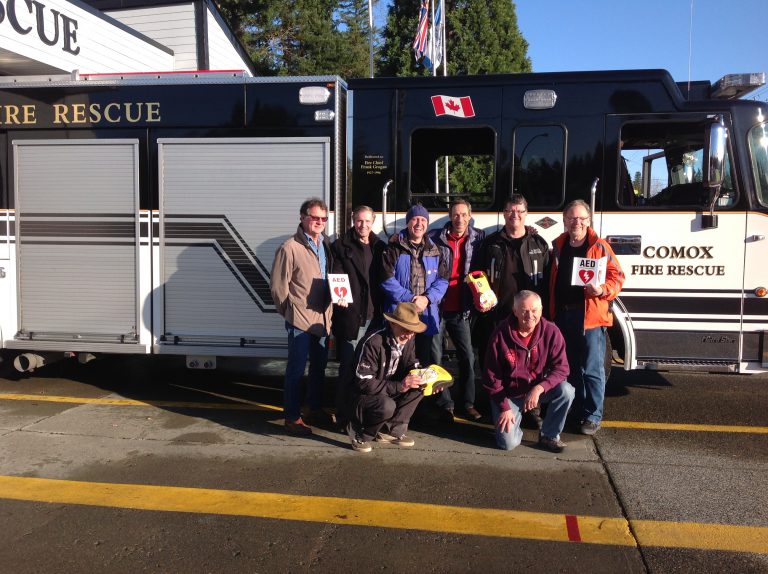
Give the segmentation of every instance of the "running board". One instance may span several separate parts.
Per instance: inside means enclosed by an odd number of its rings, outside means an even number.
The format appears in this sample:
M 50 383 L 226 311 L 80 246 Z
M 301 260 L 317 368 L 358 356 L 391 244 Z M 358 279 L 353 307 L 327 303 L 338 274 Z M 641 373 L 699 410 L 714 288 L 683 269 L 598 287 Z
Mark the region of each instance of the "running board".
M 705 361 L 683 360 L 666 359 L 660 360 L 645 360 L 638 360 L 637 365 L 639 369 L 666 371 L 679 371 L 700 372 L 723 373 L 737 373 L 739 364 L 727 361 Z

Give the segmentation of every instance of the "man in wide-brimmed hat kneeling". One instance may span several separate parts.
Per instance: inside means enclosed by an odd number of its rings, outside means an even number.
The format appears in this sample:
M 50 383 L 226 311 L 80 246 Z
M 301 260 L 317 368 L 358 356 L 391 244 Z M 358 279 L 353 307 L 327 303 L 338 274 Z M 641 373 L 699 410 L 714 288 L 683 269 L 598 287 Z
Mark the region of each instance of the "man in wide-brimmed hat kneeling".
M 383 314 L 386 321 L 383 327 L 369 332 L 358 344 L 355 357 L 354 374 L 348 386 L 351 394 L 348 431 L 354 451 L 370 453 L 373 441 L 406 447 L 413 446 L 414 441 L 406 435 L 410 419 L 423 395 L 420 387 L 421 377 L 410 373 L 412 369 L 419 367 L 415 353 L 414 334 L 425 331 L 426 325 L 420 321 L 418 307 L 413 303 L 404 302 L 397 305 L 393 312 Z

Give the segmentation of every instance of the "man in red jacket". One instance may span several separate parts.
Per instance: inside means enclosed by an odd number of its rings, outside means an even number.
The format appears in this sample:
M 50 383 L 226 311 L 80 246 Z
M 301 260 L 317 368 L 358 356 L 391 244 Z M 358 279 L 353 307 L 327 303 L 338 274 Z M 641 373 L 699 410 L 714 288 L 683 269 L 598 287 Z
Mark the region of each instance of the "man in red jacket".
M 502 449 L 511 450 L 521 443 L 523 436 L 520 426 L 522 414 L 542 404 L 549 404 L 539 435 L 538 447 L 551 452 L 560 453 L 566 446 L 560 439 L 568 411 L 574 397 L 574 388 L 566 381 L 569 371 L 563 337 L 555 325 L 542 317 L 542 302 L 539 295 L 529 290 L 522 290 L 514 296 L 512 314 L 498 325 L 492 335 L 486 352 L 484 366 L 484 385 L 490 396 L 497 445 Z
M 582 200 L 574 200 L 566 206 L 563 213 L 565 232 L 555 239 L 553 246 L 550 280 L 549 315 L 560 329 L 567 344 L 567 355 L 570 371 L 570 380 L 576 391 L 572 414 L 582 434 L 593 435 L 599 430 L 603 414 L 603 407 L 606 382 L 604 365 L 606 350 L 606 332 L 613 322 L 610 302 L 618 296 L 625 280 L 625 276 L 617 258 L 608 242 L 598 236 L 591 226 L 591 210 L 588 204 Z M 606 269 L 604 282 L 598 285 L 589 283 L 584 286 L 572 285 L 573 265 L 576 258 L 598 260 L 605 257 Z

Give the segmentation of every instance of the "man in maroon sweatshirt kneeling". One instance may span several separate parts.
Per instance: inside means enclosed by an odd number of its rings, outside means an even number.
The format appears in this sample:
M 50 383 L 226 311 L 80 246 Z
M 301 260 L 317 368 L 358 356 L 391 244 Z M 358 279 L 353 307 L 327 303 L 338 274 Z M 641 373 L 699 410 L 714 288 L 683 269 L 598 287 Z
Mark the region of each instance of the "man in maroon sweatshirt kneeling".
M 566 379 L 569 373 L 564 340 L 558 328 L 551 322 L 542 317 L 542 303 L 538 293 L 523 289 L 514 298 L 512 314 L 498 325 L 491 337 L 486 352 L 484 366 L 484 386 L 490 394 L 496 441 L 499 447 L 510 451 L 521 443 L 523 435 L 520 425 L 522 414 L 542 404 L 549 404 L 539 436 L 538 447 L 551 452 L 560 453 L 566 446 L 560 439 L 568 411 L 574 398 L 574 388 Z

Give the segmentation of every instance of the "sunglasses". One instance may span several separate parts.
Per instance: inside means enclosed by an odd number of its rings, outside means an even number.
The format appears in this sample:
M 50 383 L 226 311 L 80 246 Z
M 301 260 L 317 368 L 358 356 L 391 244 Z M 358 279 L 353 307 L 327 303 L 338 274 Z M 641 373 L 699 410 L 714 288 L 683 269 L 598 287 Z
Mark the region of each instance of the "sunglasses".
M 322 217 L 320 216 L 306 215 L 304 216 L 308 218 L 313 222 L 327 222 L 328 218 L 327 216 Z

